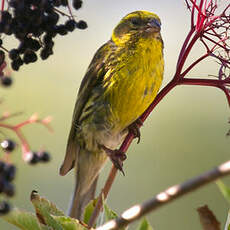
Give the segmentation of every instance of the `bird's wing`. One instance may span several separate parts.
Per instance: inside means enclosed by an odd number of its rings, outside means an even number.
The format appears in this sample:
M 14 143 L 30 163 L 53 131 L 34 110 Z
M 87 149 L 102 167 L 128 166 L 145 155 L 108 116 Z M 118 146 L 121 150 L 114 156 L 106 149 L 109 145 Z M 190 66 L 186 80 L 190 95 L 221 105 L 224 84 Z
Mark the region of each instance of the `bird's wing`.
M 111 40 L 99 48 L 93 58 L 81 83 L 76 102 L 73 115 L 71 128 L 68 140 L 64 161 L 60 169 L 60 175 L 64 175 L 74 167 L 77 155 L 79 151 L 79 145 L 76 139 L 76 128 L 78 124 L 79 119 L 86 104 L 91 94 L 93 88 L 100 84 L 109 68 L 107 64 L 110 57 L 111 57 L 112 49 L 114 49 L 114 44 Z

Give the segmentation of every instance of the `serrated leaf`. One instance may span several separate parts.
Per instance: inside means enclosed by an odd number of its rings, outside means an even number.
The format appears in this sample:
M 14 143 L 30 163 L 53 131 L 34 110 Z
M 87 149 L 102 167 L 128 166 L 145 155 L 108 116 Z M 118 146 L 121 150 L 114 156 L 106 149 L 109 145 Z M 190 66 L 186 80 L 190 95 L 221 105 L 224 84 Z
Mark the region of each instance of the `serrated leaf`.
M 14 209 L 9 212 L 8 214 L 1 217 L 3 219 L 9 223 L 14 225 L 23 230 L 31 230 L 29 229 L 38 230 L 46 230 L 43 228 L 41 228 L 39 223 L 35 215 L 31 213 L 14 208 Z
M 85 230 L 88 228 L 83 227 L 83 225 L 79 223 L 80 222 L 76 219 L 70 218 L 71 217 L 61 216 L 53 216 L 56 221 L 61 225 L 64 230 Z
M 153 230 L 152 226 L 150 225 L 146 218 L 144 218 L 141 222 L 137 229 L 138 230 Z
M 38 219 L 40 223 L 48 226 L 52 228 L 52 230 L 63 230 L 62 225 L 58 222 L 55 220 L 53 216 L 64 216 L 64 213 L 57 208 L 56 205 L 44 198 L 39 196 L 37 192 L 33 191 L 31 194 L 31 201 L 34 206 L 36 213 Z
M 230 203 L 230 188 L 225 185 L 221 180 L 217 180 L 219 181 L 216 181 L 216 185 L 217 184 L 219 189 L 227 201 Z

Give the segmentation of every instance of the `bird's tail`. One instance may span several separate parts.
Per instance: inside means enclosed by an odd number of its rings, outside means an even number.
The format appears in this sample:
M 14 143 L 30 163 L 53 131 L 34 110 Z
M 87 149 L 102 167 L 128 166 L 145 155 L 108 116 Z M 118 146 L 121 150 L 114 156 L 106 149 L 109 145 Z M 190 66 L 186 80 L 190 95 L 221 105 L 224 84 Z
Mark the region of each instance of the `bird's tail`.
M 98 177 L 97 175 L 97 177 L 92 184 L 87 192 L 81 195 L 81 189 L 76 180 L 76 183 L 74 193 L 70 204 L 69 211 L 69 216 L 78 219 L 82 219 L 85 207 L 90 201 L 94 199 L 95 195 L 96 188 Z
M 72 199 L 70 206 L 69 212 L 69 216 L 78 219 L 82 219 L 84 210 L 86 205 L 90 202 L 89 201 L 95 198 L 95 192 L 99 173 L 105 162 L 107 158 L 107 156 L 103 151 L 93 152 L 89 151 L 85 149 L 80 149 L 78 156 L 76 159 L 75 165 L 76 169 L 76 181 L 74 193 Z

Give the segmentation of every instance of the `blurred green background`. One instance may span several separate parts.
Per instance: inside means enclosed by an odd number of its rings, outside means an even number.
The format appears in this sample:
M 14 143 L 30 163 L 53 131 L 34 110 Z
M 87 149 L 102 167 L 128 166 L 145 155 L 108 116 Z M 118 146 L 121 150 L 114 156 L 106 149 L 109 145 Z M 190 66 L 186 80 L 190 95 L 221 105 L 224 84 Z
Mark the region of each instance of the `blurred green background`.
M 13 112 L 22 111 L 23 115 L 11 121 L 12 123 L 25 119 L 36 111 L 42 118 L 48 115 L 53 115 L 52 125 L 55 131 L 52 135 L 43 127 L 35 124 L 24 128 L 24 132 L 30 143 L 33 151 L 43 147 L 52 153 L 52 162 L 46 165 L 29 166 L 22 162 L 20 148 L 14 154 L 13 159 L 19 168 L 16 181 L 17 194 L 13 200 L 13 204 L 23 209 L 33 211 L 29 200 L 30 192 L 35 189 L 42 195 L 54 202 L 63 210 L 67 209 L 73 187 L 73 172 L 63 178 L 58 175 L 58 170 L 64 156 L 67 137 L 69 131 L 74 103 L 80 82 L 93 55 L 98 48 L 109 39 L 113 28 L 123 16 L 132 11 L 139 10 L 153 11 L 159 15 L 162 21 L 162 33 L 165 45 L 164 50 L 166 65 L 164 85 L 171 79 L 174 73 L 179 50 L 189 28 L 190 16 L 183 1 L 117 0 L 93 0 L 84 2 L 84 7 L 75 13 L 81 19 L 86 20 L 89 26 L 85 31 L 77 31 L 64 37 L 58 37 L 55 42 L 54 55 L 44 62 L 40 61 L 35 64 L 23 67 L 18 73 L 13 73 L 15 84 L 9 89 L 0 88 L 4 101 L 1 105 L 1 111 L 9 111 Z M 219 90 L 213 88 L 190 86 L 181 86 L 176 88 L 164 98 L 146 122 L 142 130 L 142 139 L 139 145 L 134 141 L 128 152 L 128 156 L 124 168 L 127 176 L 118 175 L 109 196 L 108 203 L 113 209 L 120 213 L 132 205 L 150 198 L 159 192 L 176 183 L 180 183 L 207 170 L 229 159 L 229 149 L 230 139 L 224 136 L 230 127 L 228 123 L 229 109 L 224 94 Z M 201 229 L 196 209 L 200 206 L 206 204 L 214 211 L 223 227 L 227 214 L 228 206 L 215 184 L 211 184 L 168 205 L 149 215 L 149 219 L 155 230 Z M 204 77 L 210 74 L 215 74 L 217 70 L 214 62 L 207 62 L 198 66 L 189 76 Z M 98 188 L 101 188 L 111 165 L 110 161 L 103 171 Z M 14 226 L 9 225 L 0 219 L 0 230 L 15 230 Z M 199 56 L 202 50 L 198 46 L 191 57 Z M 13 133 L 7 132 L 14 140 L 18 140 Z M 230 183 L 230 179 L 225 179 L 226 184 Z

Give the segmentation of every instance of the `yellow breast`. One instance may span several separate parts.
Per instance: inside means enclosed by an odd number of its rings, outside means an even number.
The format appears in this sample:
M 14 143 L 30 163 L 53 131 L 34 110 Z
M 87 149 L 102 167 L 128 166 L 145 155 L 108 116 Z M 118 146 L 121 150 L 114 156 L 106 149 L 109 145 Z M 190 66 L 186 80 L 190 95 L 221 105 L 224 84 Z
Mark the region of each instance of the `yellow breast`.
M 111 110 L 111 117 L 110 119 L 114 126 L 114 130 L 120 131 L 124 129 L 138 118 L 147 108 L 154 99 L 161 85 L 163 76 L 164 65 L 162 49 L 163 49 L 163 45 L 160 40 L 154 39 L 148 40 L 140 39 L 134 49 L 123 49 L 125 50 L 120 56 L 116 66 L 109 72 L 107 74 L 110 79 L 107 84 L 105 95 L 105 100 L 109 103 Z M 105 82 L 107 79 L 105 76 Z

